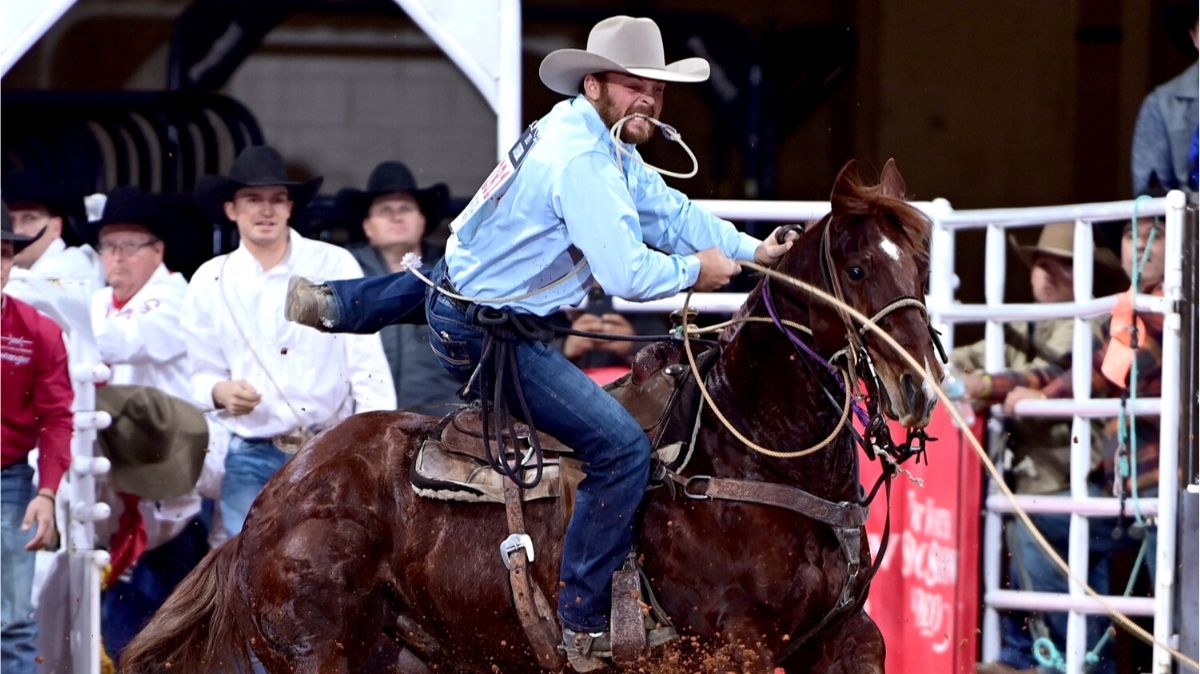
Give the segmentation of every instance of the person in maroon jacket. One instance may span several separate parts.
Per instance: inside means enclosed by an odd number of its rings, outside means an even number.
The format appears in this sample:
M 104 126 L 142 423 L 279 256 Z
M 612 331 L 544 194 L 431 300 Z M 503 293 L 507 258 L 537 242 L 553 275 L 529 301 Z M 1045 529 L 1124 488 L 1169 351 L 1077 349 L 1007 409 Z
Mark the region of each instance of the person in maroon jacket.
M 61 330 L 55 323 L 28 304 L 4 294 L 0 296 L 0 358 L 2 365 L 0 399 L 2 467 L 0 474 L 0 537 L 3 546 L 0 555 L 0 656 L 6 672 L 35 672 L 36 624 L 33 619 L 32 590 L 36 550 L 44 548 L 53 537 L 55 496 L 61 479 L 69 465 L 73 420 L 72 409 L 73 393 L 68 373 L 66 351 Z M 0 291 L 7 285 L 15 253 L 35 241 L 38 237 L 15 234 L 7 206 L 0 205 L 2 226 Z M 35 447 L 39 449 L 36 493 L 28 456 Z

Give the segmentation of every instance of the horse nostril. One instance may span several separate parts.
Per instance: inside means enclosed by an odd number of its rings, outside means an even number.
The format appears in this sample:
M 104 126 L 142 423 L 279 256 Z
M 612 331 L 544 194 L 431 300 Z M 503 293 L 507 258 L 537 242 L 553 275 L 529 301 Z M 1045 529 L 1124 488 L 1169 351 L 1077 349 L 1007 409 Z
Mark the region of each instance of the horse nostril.
M 902 394 L 910 410 L 915 410 L 923 407 L 924 399 L 924 394 L 922 388 L 915 383 L 915 379 L 910 373 L 906 373 L 901 376 L 900 381 Z

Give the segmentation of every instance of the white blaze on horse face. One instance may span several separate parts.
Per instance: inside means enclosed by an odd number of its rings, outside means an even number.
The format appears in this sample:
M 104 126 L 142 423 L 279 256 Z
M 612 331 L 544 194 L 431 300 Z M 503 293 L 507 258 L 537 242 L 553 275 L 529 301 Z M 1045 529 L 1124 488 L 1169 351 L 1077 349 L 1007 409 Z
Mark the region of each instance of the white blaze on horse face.
M 886 254 L 895 261 L 899 261 L 901 256 L 900 248 L 896 244 L 886 237 L 882 237 L 880 243 L 880 247 L 883 251 Z
M 923 389 L 926 396 L 927 400 L 933 401 L 937 401 L 937 394 L 929 379 L 923 379 Z M 932 370 L 928 361 L 927 356 L 924 361 L 925 372 L 928 374 L 930 379 L 933 378 Z

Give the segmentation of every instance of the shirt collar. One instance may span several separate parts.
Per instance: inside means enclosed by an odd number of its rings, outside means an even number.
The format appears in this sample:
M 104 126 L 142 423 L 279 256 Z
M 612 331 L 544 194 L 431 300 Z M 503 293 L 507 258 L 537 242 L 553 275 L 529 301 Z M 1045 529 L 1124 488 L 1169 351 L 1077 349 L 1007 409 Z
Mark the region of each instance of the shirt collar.
M 288 237 L 288 248 L 280 262 L 269 270 L 264 270 L 258 261 L 246 248 L 244 242 L 239 241 L 239 245 L 230 255 L 230 260 L 239 265 L 243 265 L 255 273 L 262 274 L 271 274 L 289 271 L 299 240 L 303 238 L 294 229 L 289 226 Z
M 161 263 L 138 291 L 133 294 L 130 298 L 118 305 L 114 292 L 110 292 L 110 301 L 113 306 L 119 309 L 132 303 L 142 293 L 148 288 L 166 278 L 170 273 L 165 264 Z
M 1168 84 L 1170 94 L 1178 98 L 1187 99 L 1197 99 L 1197 72 L 1200 62 L 1192 64 L 1187 70 Z
M 601 136 L 608 145 L 612 146 L 611 129 L 607 127 L 592 103 L 582 92 L 575 97 L 571 102 L 572 107 L 582 115 L 588 131 Z M 626 150 L 633 151 L 636 147 L 630 143 L 621 143 Z
M 30 266 L 30 271 L 38 271 L 39 265 L 44 266 L 52 258 L 60 254 L 66 250 L 66 243 L 60 238 L 55 238 L 43 252 L 41 256 Z
M 605 125 L 598 112 L 584 94 L 580 93 L 571 102 L 572 107 L 582 116 L 587 130 L 597 136 L 606 151 L 613 155 L 615 161 L 623 167 L 627 167 L 630 160 L 630 155 L 636 154 L 636 146 L 631 143 L 620 143 L 628 154 L 622 153 L 618 154 L 614 146 L 614 142 L 611 135 L 611 129 Z

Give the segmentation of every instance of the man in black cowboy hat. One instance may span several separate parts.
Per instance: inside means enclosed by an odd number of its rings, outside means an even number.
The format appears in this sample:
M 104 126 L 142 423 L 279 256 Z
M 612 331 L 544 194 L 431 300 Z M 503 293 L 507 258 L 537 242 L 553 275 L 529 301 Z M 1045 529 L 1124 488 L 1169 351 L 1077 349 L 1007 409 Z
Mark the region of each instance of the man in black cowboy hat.
M 1131 171 L 1134 196 L 1143 195 L 1154 189 L 1168 190 L 1177 189 L 1197 190 L 1197 156 L 1200 131 L 1198 99 L 1200 92 L 1197 57 L 1200 40 L 1197 0 L 1172 3 L 1164 12 L 1164 22 L 1170 41 L 1193 59 L 1192 64 L 1181 74 L 1156 88 L 1146 96 L 1139 111 L 1133 138 L 1131 157 Z
M 15 233 L 7 206 L 0 203 L 0 262 L 0 288 L 6 291 L 0 298 L 0 389 L 0 405 L 2 465 L 0 479 L 0 566 L 4 571 L 0 617 L 0 658 L 7 672 L 34 672 L 37 636 L 31 599 L 35 559 L 34 551 L 45 547 L 53 539 L 55 498 L 60 480 L 70 464 L 70 442 L 73 430 L 73 393 L 68 373 L 67 355 L 59 326 L 29 305 L 6 294 L 15 255 L 37 241 L 38 237 Z M 28 455 L 38 447 L 38 479 L 35 487 Z
M 441 222 L 447 208 L 449 193 L 444 182 L 420 189 L 407 165 L 394 161 L 384 161 L 371 172 L 365 190 L 347 188 L 340 191 L 337 199 L 339 207 L 349 222 L 360 223 L 369 243 L 349 248 L 367 277 L 381 277 L 391 273 L 406 271 L 408 262 L 418 258 L 426 275 L 442 254 L 442 250 L 423 237 Z M 390 364 L 399 407 L 434 414 L 444 413 L 457 403 L 458 383 L 444 371 L 429 349 L 427 331 L 420 325 L 390 325 L 380 331 L 385 353 Z
M 55 279 L 82 286 L 82 294 L 86 296 L 103 284 L 103 276 L 95 251 L 82 243 L 79 233 L 86 222 L 84 203 L 81 195 L 71 193 L 54 183 L 47 174 L 34 168 L 13 173 L 4 179 L 2 188 L 5 200 L 9 205 L 15 233 L 32 236 L 41 231 L 46 233 L 16 256 L 15 265 L 19 270 L 14 278 L 28 277 Z M 17 293 L 23 292 L 20 288 L 14 288 Z
M 356 412 L 395 409 L 395 394 L 380 339 L 377 335 L 331 336 L 284 321 L 283 305 L 289 278 L 294 274 L 318 279 L 361 277 L 361 268 L 345 249 L 302 237 L 288 225 L 294 208 L 302 208 L 316 192 L 322 180 L 296 181 L 288 177 L 281 156 L 269 146 L 251 146 L 240 152 L 227 176 L 208 177 L 196 196 L 212 211 L 218 210 L 236 224 L 241 243 L 235 251 L 204 263 L 193 275 L 185 300 L 182 322 L 189 335 L 189 371 L 193 397 L 204 407 L 221 409 L 232 432 L 221 491 L 221 512 L 227 533 L 233 535 L 240 531 L 250 507 L 262 486 L 314 433 Z

